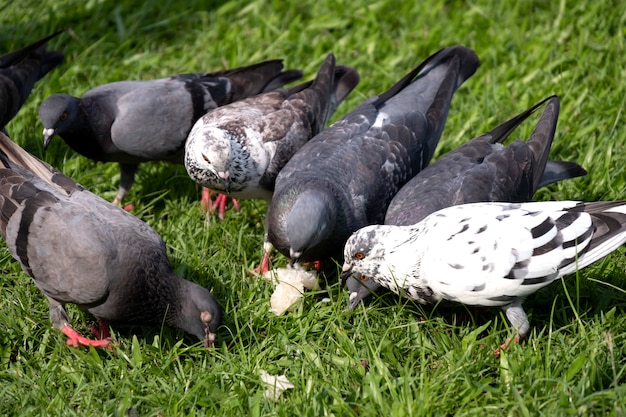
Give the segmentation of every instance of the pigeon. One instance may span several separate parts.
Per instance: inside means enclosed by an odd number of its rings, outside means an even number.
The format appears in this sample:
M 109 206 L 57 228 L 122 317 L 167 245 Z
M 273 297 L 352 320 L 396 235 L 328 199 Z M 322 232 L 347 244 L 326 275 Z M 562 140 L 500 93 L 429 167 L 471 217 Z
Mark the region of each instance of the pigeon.
M 403 186 L 391 201 L 385 216 L 385 224 L 396 225 L 411 225 L 417 223 L 433 212 L 446 207 L 467 203 L 495 201 L 506 202 L 530 201 L 538 188 L 560 180 L 586 175 L 586 171 L 576 163 L 563 161 L 547 161 L 548 156 L 554 136 L 559 113 L 560 100 L 556 95 L 545 99 L 490 131 L 466 143 L 457 149 L 448 153 L 424 169 Z M 365 276 L 350 276 L 346 283 L 350 294 L 348 307 L 352 310 L 372 293 L 382 288 L 379 284 Z M 501 143 L 525 120 L 538 108 L 547 102 L 546 108 L 527 142 L 517 140 L 505 147 Z
M 529 332 L 529 322 L 522 305 L 526 297 L 562 277 L 571 274 L 604 257 L 626 242 L 626 201 L 606 202 L 548 201 L 527 203 L 485 202 L 464 204 L 438 210 L 415 225 L 404 226 L 388 225 L 369 225 L 351 235 L 345 246 L 342 276 L 359 273 L 367 276 L 394 292 L 423 304 L 437 304 L 441 299 L 470 306 L 501 307 L 516 333 L 515 341 L 519 341 Z
M 305 144 L 289 161 L 277 176 L 274 193 L 267 213 L 268 242 L 293 262 L 340 260 L 343 254 L 343 245 L 351 233 L 366 225 L 383 221 L 387 205 L 400 187 L 428 163 L 444 127 L 451 99 L 457 88 L 476 71 L 480 61 L 474 52 L 462 46 L 454 46 L 440 50 L 418 66 L 383 94 L 372 97 Z
M 44 149 L 48 147 L 52 138 L 57 134 L 75 151 L 93 160 L 119 163 L 121 171 L 120 186 L 113 204 L 121 203 L 134 181 L 135 174 L 141 162 L 161 160 L 179 164 L 183 163 L 185 141 L 195 121 L 208 112 L 220 106 L 280 87 L 302 77 L 302 72 L 298 70 L 282 71 L 283 65 L 281 60 L 272 60 L 245 67 L 205 74 L 183 74 L 155 80 L 113 82 L 89 90 L 80 98 L 65 94 L 55 94 L 47 98 L 40 106 L 39 115 L 44 127 Z
M 296 151 L 323 129 L 336 108 L 359 83 L 359 74 L 354 68 L 343 66 L 335 66 L 335 57 L 330 53 L 323 63 L 314 81 L 305 89 L 300 85 L 293 88 L 271 91 L 217 108 L 200 118 L 191 130 L 185 146 L 185 166 L 190 177 L 198 183 L 210 189 L 225 193 L 240 199 L 263 199 L 270 202 L 277 174 Z
M 16 51 L 0 56 L 0 129 L 4 128 L 9 121 L 16 115 L 28 97 L 35 83 L 53 69 L 62 63 L 65 54 L 58 51 L 47 51 L 45 46 L 48 41 L 63 32 L 59 31 Z
M 164 324 L 177 328 L 197 337 L 207 346 L 213 345 L 218 327 L 222 320 L 222 309 L 209 291 L 198 285 L 175 275 L 166 253 L 166 248 L 160 236 L 146 224 L 122 209 L 100 198 L 50 166 L 28 153 L 4 135 L 0 133 L 0 231 L 9 251 L 48 299 L 52 325 L 68 337 L 68 345 L 75 346 L 84 345 L 98 347 L 110 347 L 110 340 L 94 340 L 83 337 L 71 327 L 68 316 L 64 308 L 65 304 L 72 303 L 93 314 L 101 323 L 112 322 L 160 326 Z M 108 329 L 101 326 L 100 331 L 104 337 L 109 336 Z

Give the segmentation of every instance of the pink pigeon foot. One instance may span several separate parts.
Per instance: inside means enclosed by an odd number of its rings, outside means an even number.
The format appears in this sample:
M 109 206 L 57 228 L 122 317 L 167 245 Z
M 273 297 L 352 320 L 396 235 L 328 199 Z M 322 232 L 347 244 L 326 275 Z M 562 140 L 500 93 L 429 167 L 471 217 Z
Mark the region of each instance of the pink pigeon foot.
M 270 256 L 268 252 L 264 252 L 262 260 L 259 266 L 253 269 L 253 271 L 252 271 L 254 275 L 262 275 L 270 270 Z
M 135 207 L 132 203 L 122 207 L 123 209 L 124 210 L 128 212 L 132 211 Z M 121 203 L 121 201 L 116 197 L 112 202 L 113 205 L 119 206 Z
M 86 346 L 92 346 L 96 348 L 110 348 L 112 343 L 108 340 L 94 340 L 83 337 L 70 326 L 66 324 L 62 329 L 62 333 L 68 337 L 67 343 L 69 346 L 78 347 L 79 345 Z
M 519 343 L 520 339 L 520 337 L 516 337 L 514 338 L 508 338 L 500 347 L 495 350 L 494 355 L 496 358 L 499 357 L 500 353 L 505 350 L 507 350 L 511 343 L 515 344 Z
M 214 201 L 212 202 L 210 197 L 211 193 L 209 189 L 203 188 L 202 192 L 201 205 L 205 210 L 211 213 L 217 210 L 219 219 L 223 221 L 224 219 L 226 208 L 228 201 L 228 196 L 224 194 L 218 194 Z M 235 210 L 240 211 L 240 205 L 237 199 L 232 198 L 232 202 Z
M 110 339 L 112 337 L 111 336 L 108 324 L 105 319 L 98 319 L 98 321 L 97 325 L 95 325 L 91 326 L 91 330 L 98 340 Z

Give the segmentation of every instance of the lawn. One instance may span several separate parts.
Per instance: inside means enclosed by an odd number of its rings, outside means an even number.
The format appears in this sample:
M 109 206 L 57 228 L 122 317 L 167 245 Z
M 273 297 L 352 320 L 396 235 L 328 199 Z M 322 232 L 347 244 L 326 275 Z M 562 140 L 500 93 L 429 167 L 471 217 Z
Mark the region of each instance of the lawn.
M 241 211 L 228 211 L 224 223 L 204 213 L 199 206 L 200 188 L 188 179 L 183 166 L 144 163 L 127 200 L 136 206 L 133 212 L 162 235 L 177 273 L 210 288 L 225 309 L 225 320 L 215 349 L 207 350 L 190 337 L 168 328 L 117 327 L 112 330 L 117 346 L 112 352 L 70 348 L 49 322 L 47 302 L 2 244 L 0 251 L 0 415 L 140 416 L 249 415 L 496 416 L 625 415 L 626 406 L 626 261 L 623 250 L 533 295 L 525 304 L 532 327 L 526 340 L 494 358 L 493 350 L 512 333 L 500 310 L 425 308 L 387 294 L 350 313 L 347 309 L 347 292 L 337 283 L 306 294 L 297 310 L 278 318 L 268 311 L 272 284 L 247 274 L 261 259 L 265 202 L 244 200 Z M 626 100 L 626 10 L 619 1 L 581 2 L 571 0 L 502 2 L 494 0 L 421 2 L 302 0 L 237 2 L 168 0 L 136 2 L 129 0 L 1 0 L 0 5 L 0 53 L 16 49 L 58 29 L 68 30 L 49 45 L 66 53 L 66 62 L 39 82 L 24 108 L 6 128 L 18 143 L 109 201 L 118 189 L 119 170 L 116 164 L 96 163 L 73 153 L 61 140 L 55 140 L 45 154 L 37 109 L 44 98 L 58 91 L 78 95 L 99 84 L 126 79 L 149 79 L 187 72 L 214 71 L 282 57 L 287 68 L 301 68 L 310 79 L 328 52 L 334 51 L 338 62 L 358 68 L 362 82 L 336 112 L 335 120 L 369 96 L 383 91 L 434 51 L 457 42 L 473 48 L 481 59 L 481 68 L 457 91 L 436 157 L 554 93 L 561 97 L 561 115 L 551 157 L 576 161 L 588 169 L 589 176 L 541 189 L 536 199 L 626 199 L 624 104 Z M 294 386 L 275 402 L 266 398 L 259 371 L 286 375 Z M 73 307 L 68 309 L 77 328 L 86 332 L 92 317 Z M 533 126 L 531 121 L 515 134 L 526 138 Z M 286 259 L 277 255 L 272 265 L 285 266 Z

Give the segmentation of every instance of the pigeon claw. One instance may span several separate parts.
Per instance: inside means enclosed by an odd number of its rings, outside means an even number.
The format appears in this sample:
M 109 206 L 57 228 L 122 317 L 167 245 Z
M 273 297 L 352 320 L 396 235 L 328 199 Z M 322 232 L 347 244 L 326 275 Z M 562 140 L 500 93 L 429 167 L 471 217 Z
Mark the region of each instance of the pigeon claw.
M 128 212 L 132 211 L 135 207 L 134 204 L 131 203 L 127 205 L 120 208 Z M 120 206 L 121 204 L 121 200 L 119 197 L 115 197 L 113 201 L 112 202 L 113 205 Z
M 254 275 L 262 275 L 269 271 L 270 269 L 270 256 L 268 252 L 264 252 L 263 257 L 259 266 L 257 267 L 252 271 Z
M 511 342 L 514 344 L 518 344 L 521 338 L 518 336 L 514 338 L 509 338 L 499 347 L 495 350 L 494 355 L 497 359 L 498 358 L 501 352 L 508 349 L 508 348 L 511 344 Z
M 204 346 L 208 348 L 210 348 L 214 347 L 216 338 L 217 337 L 216 333 L 206 331 L 208 332 L 204 341 Z
M 92 346 L 95 348 L 111 348 L 111 340 L 93 340 L 82 336 L 71 327 L 71 326 L 67 324 L 62 328 L 62 333 L 68 337 L 67 344 L 68 345 L 76 348 L 80 346 Z
M 214 213 L 217 209 L 219 219 L 222 221 L 224 220 L 226 208 L 228 201 L 228 196 L 224 194 L 218 194 L 214 201 L 212 203 L 210 196 L 211 193 L 209 189 L 203 188 L 202 192 L 201 205 L 202 208 L 210 213 Z M 232 199 L 233 206 L 237 212 L 240 210 L 240 205 L 237 199 L 233 198 Z
M 91 326 L 91 330 L 98 340 L 110 339 L 112 337 L 111 336 L 108 324 L 105 319 L 98 319 L 98 324 L 96 325 Z

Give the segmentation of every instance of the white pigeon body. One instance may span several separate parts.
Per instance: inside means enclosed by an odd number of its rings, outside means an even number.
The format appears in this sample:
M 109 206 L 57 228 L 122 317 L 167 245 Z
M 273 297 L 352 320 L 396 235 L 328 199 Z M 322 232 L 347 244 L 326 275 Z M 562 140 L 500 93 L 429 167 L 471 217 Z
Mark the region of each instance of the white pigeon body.
M 262 101 L 263 97 L 259 96 L 253 100 L 244 100 L 219 109 L 215 114 L 211 113 L 200 119 L 191 130 L 186 146 L 185 164 L 190 175 L 195 181 L 212 190 L 227 193 L 239 199 L 271 199 L 271 186 L 262 186 L 264 177 L 276 153 L 277 147 L 276 141 L 267 141 L 261 132 L 268 126 L 266 118 L 269 113 L 280 113 L 273 104 L 264 105 Z M 245 125 L 239 122 L 246 119 Z M 306 138 L 299 145 L 305 144 Z M 291 116 L 284 120 L 292 120 Z
M 424 304 L 434 304 L 442 299 L 473 306 L 502 307 L 521 338 L 527 333 L 529 326 L 527 317 L 521 305 L 524 298 L 561 277 L 574 272 L 602 258 L 626 242 L 626 201 L 585 203 L 566 201 L 561 202 L 509 203 L 476 203 L 450 207 L 438 211 L 413 226 L 376 225 L 363 228 L 353 234 L 345 245 L 344 274 L 359 272 L 396 293 Z

